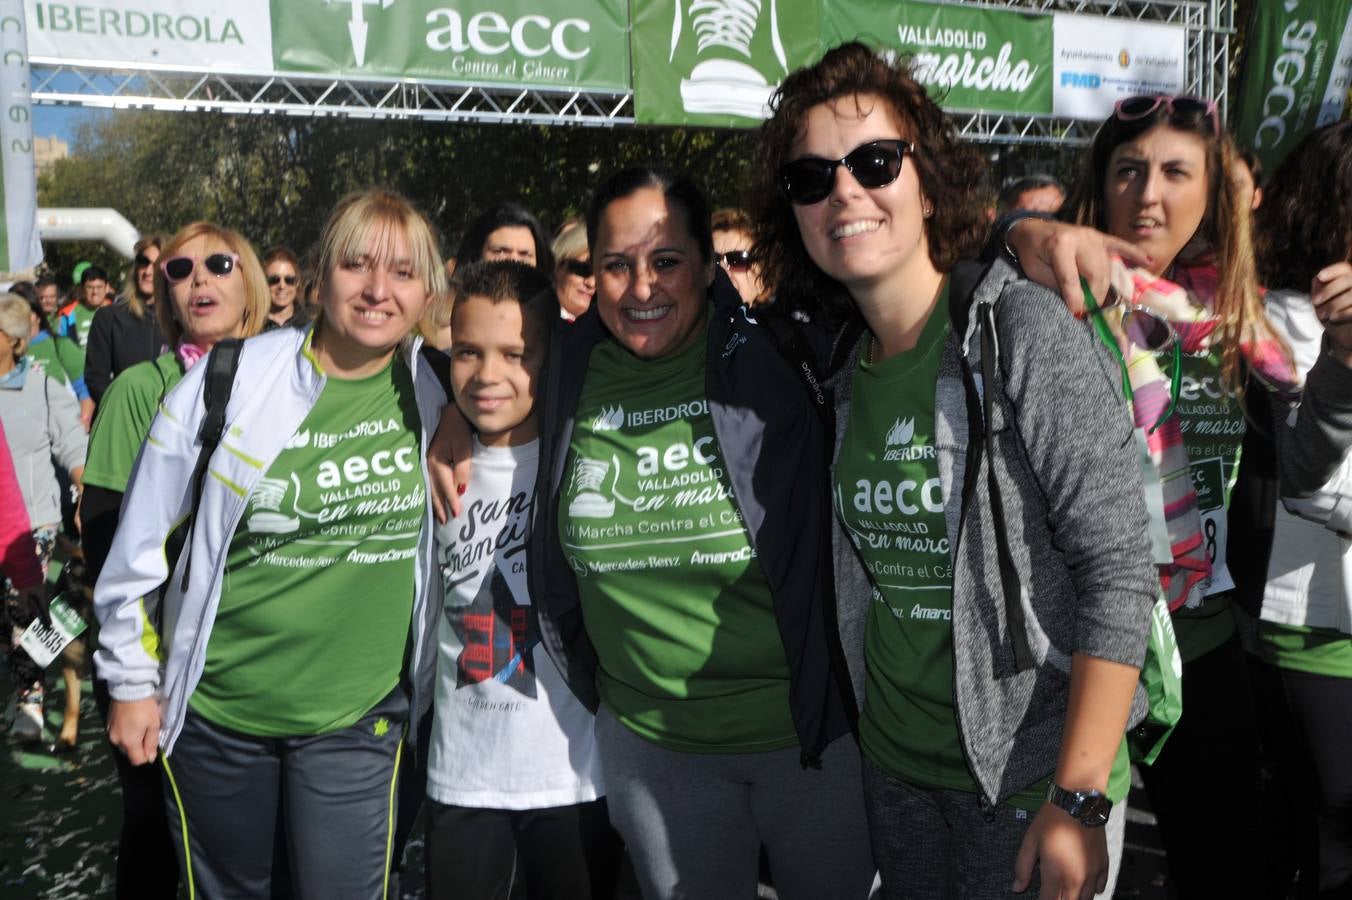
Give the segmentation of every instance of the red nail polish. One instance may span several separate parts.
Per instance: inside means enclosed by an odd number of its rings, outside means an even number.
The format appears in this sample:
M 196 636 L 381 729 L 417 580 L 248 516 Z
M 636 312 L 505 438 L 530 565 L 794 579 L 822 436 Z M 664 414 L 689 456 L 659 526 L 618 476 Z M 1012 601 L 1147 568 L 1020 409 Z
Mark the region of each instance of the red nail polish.
M 457 487 L 457 491 L 458 495 L 463 495 L 467 489 L 467 485 L 463 484 L 459 484 Z

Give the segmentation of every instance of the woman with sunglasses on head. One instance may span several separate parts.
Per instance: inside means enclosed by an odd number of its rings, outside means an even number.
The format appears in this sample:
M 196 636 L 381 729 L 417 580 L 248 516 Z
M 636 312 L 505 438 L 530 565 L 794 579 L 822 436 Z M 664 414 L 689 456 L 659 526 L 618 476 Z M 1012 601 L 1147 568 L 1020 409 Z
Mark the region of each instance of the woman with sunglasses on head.
M 1277 760 L 1277 781 L 1297 818 L 1286 824 L 1300 875 L 1300 896 L 1347 897 L 1352 886 L 1352 648 L 1352 588 L 1346 576 L 1352 557 L 1348 509 L 1352 504 L 1352 240 L 1352 122 L 1343 121 L 1311 132 L 1287 155 L 1264 187 L 1265 197 L 1256 217 L 1256 252 L 1259 271 L 1269 291 L 1265 299 L 1266 314 L 1289 345 L 1306 392 L 1297 411 L 1275 400 L 1268 410 L 1249 402 L 1253 423 L 1245 437 L 1243 470 L 1231 519 L 1231 552 L 1244 551 L 1234 562 L 1246 613 L 1257 617 L 1255 640 L 1249 644 L 1265 664 L 1259 671 L 1276 681 L 1276 692 L 1259 695 L 1266 747 Z M 1291 872 L 1279 869 L 1267 880 L 1287 896 Z M 1256 498 L 1262 506 L 1239 513 L 1243 502 Z M 1274 456 L 1273 440 L 1283 453 Z
M 166 342 L 155 313 L 154 272 L 164 241 L 161 234 L 149 234 L 135 242 L 133 264 L 124 286 L 122 300 L 98 310 L 91 325 L 86 352 L 85 379 L 94 402 L 99 404 L 114 378 L 131 366 L 154 359 L 166 350 Z
M 282 245 L 266 251 L 263 260 L 264 271 L 271 298 L 270 308 L 264 327 L 264 332 L 287 326 L 303 328 L 309 324 L 310 316 L 306 304 L 300 301 L 299 284 L 300 280 L 298 259 L 293 251 Z
M 590 259 L 585 228 L 574 227 L 559 233 L 550 249 L 557 263 L 554 278 L 560 309 L 560 316 L 567 321 L 574 321 L 590 308 L 596 290 L 596 282 Z
M 96 661 L 113 697 L 108 734 L 133 765 L 159 761 L 164 769 L 171 828 L 187 876 L 200 897 L 267 896 L 274 883 L 274 828 L 279 819 L 299 896 L 379 898 L 387 893 L 396 778 L 407 723 L 429 705 L 436 607 L 428 601 L 432 579 L 429 516 L 425 501 L 425 423 L 433 422 L 444 397 L 409 339 L 429 298 L 447 287 L 432 228 L 403 198 L 377 190 L 341 200 L 323 229 L 318 249 L 321 313 L 311 329 L 279 329 L 243 343 L 224 416 L 224 435 L 199 483 L 194 484 L 209 362 L 193 367 L 162 403 L 128 486 L 123 513 L 136 528 L 119 528 L 96 590 L 95 607 L 103 627 Z M 204 235 L 167 249 L 161 271 L 165 283 L 185 286 L 183 314 L 209 319 L 237 299 L 239 253 Z M 187 514 L 187 540 L 173 572 L 166 564 L 164 543 Z M 150 632 L 144 599 L 163 587 L 162 631 Z M 260 270 L 253 268 L 261 317 L 268 307 Z
M 1145 713 L 1138 679 L 1156 590 L 1130 422 L 1117 405 L 1117 368 L 1059 297 L 1020 279 L 1002 260 L 980 274 L 957 264 L 978 250 L 985 233 L 980 153 L 958 142 L 952 126 L 903 64 L 889 62 L 854 42 L 786 78 L 772 101 L 773 116 L 760 132 L 756 186 L 757 253 L 782 305 L 804 309 L 814 322 L 845 321 L 828 380 L 835 390 L 835 573 L 839 631 L 862 713 L 859 728 L 871 841 L 886 897 L 1007 896 L 1041 881 L 1041 897 L 1089 897 L 1110 883 L 1110 843 L 1120 843 L 1125 778 L 1124 731 Z
M 1147 429 L 1150 452 L 1162 482 L 1172 562 L 1160 567 L 1161 584 L 1171 609 L 1183 664 L 1183 716 L 1154 762 L 1142 770 L 1168 855 L 1169 872 L 1182 897 L 1240 896 L 1253 889 L 1263 871 L 1256 789 L 1259 779 L 1258 735 L 1231 606 L 1234 583 L 1226 564 L 1227 510 L 1245 431 L 1243 382 L 1287 395 L 1296 389 L 1288 352 L 1263 314 L 1250 239 L 1250 209 L 1241 185 L 1232 175 L 1238 156 L 1212 102 L 1189 97 L 1136 97 L 1122 100 L 1093 140 L 1081 178 L 1062 214 L 1133 244 L 1151 263 L 1113 280 L 1123 298 L 1164 311 L 1175 323 L 1184 353 L 1172 380 L 1184 387 L 1170 419 L 1159 425 L 1159 413 L 1171 404 L 1164 377 L 1149 354 L 1128 349 L 1137 425 Z M 1199 776 L 1219 787 L 1200 803 L 1195 789 Z
M 711 219 L 715 260 L 726 272 L 746 304 L 753 305 L 767 299 L 768 292 L 762 283 L 760 266 L 751 259 L 752 238 L 749 219 L 741 209 L 726 208 L 714 211 Z
M 269 304 L 261 268 L 251 246 L 238 234 L 208 222 L 191 223 L 162 244 L 165 265 L 172 269 L 173 277 L 162 270 L 153 280 L 154 303 L 149 306 L 159 321 L 158 333 L 167 334 L 171 349 L 154 359 L 132 366 L 115 379 L 105 395 L 90 438 L 87 488 L 81 502 L 82 540 L 89 583 L 94 584 L 101 573 L 120 520 L 123 499 L 137 458 L 159 406 L 191 367 L 221 339 L 249 337 L 259 332 Z M 118 898 L 169 898 L 177 895 L 179 871 L 166 820 L 161 768 L 153 765 L 133 765 L 120 749 L 112 748 L 122 794 L 123 816 L 120 834 L 116 886 Z M 109 708 L 108 686 L 99 672 L 93 684 L 97 707 L 106 722 Z M 203 302 L 209 290 L 212 303 Z M 193 254 L 203 262 L 192 263 Z

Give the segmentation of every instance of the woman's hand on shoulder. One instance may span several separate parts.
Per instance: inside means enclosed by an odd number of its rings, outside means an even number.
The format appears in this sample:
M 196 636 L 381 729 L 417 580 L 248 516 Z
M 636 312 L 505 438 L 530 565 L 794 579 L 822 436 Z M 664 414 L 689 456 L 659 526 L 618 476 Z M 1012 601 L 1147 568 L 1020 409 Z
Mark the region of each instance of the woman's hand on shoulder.
M 1112 255 L 1120 256 L 1130 264 L 1148 266 L 1151 259 L 1128 242 L 1087 227 L 1032 217 L 1013 222 L 1006 231 L 1005 242 L 1014 253 L 1025 277 L 1060 294 L 1071 311 L 1077 315 L 1083 315 L 1085 304 L 1079 280 L 1085 279 L 1097 298 L 1106 296 L 1110 280 Z
M 110 742 L 125 754 L 132 765 L 141 765 L 155 762 L 161 721 L 158 698 L 152 697 L 134 701 L 111 701 L 107 729 Z
M 1311 301 L 1318 317 L 1323 324 L 1332 349 L 1345 365 L 1352 367 L 1352 262 L 1339 262 L 1326 267 L 1315 275 L 1311 288 Z
M 1105 828 L 1087 828 L 1051 802 L 1044 802 L 1035 816 L 1022 842 L 1016 858 L 1013 891 L 1019 894 L 1028 888 L 1035 864 L 1039 867 L 1041 886 L 1037 900 L 1092 900 L 1095 894 L 1106 888 L 1109 866 Z
M 448 402 L 443 409 L 437 429 L 428 447 L 427 461 L 431 483 L 433 510 L 438 522 L 445 524 L 449 517 L 458 516 L 461 510 L 461 498 L 470 479 L 473 440 L 470 425 L 454 402 Z

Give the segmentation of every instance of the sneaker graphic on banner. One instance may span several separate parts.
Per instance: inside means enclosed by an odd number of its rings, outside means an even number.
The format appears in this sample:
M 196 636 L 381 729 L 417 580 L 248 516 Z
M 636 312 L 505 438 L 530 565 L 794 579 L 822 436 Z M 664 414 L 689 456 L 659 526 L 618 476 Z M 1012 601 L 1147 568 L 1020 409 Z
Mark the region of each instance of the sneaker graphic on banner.
M 669 63 L 674 61 L 682 39 L 697 41 L 696 62 L 688 77 L 682 79 L 680 89 L 683 107 L 689 113 L 728 114 L 754 118 L 768 117 L 767 103 L 774 86 L 789 70 L 778 21 L 778 0 L 769 0 L 768 10 L 762 0 L 678 0 L 675 7 Z M 779 67 L 762 59 L 759 67 L 751 46 L 759 28 L 768 39 Z
M 580 518 L 612 518 L 615 511 L 615 500 L 601 494 L 610 465 L 607 461 L 583 457 L 577 457 L 572 476 L 572 485 L 578 492 L 569 505 L 568 516 Z M 615 478 L 619 476 L 619 464 L 617 459 L 613 459 L 616 469 Z

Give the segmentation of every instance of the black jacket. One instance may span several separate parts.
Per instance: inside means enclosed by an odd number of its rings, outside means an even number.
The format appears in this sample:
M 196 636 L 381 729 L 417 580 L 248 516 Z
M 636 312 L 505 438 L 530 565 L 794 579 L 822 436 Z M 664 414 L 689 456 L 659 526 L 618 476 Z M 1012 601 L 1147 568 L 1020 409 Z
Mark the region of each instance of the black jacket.
M 168 349 L 166 340 L 159 328 L 153 308 L 148 308 L 143 317 L 138 318 L 131 310 L 124 299 L 99 309 L 93 319 L 86 348 L 85 377 L 86 384 L 94 401 L 99 403 L 112 380 L 124 370 L 141 362 L 153 360 Z
M 721 270 L 714 283 L 707 338 L 706 391 L 721 458 L 726 461 L 734 497 L 767 580 L 790 671 L 790 705 L 804 765 L 817 765 L 825 744 L 849 731 L 856 714 L 834 629 L 829 523 L 828 436 L 799 378 L 745 307 Z M 574 323 L 556 328 L 539 394 L 540 457 L 529 549 L 529 588 L 538 608 L 543 642 L 579 700 L 594 711 L 600 702 L 594 680 L 598 657 L 585 629 L 575 575 L 565 560 L 557 529 L 558 500 L 576 413 L 593 348 L 609 337 L 594 306 Z

